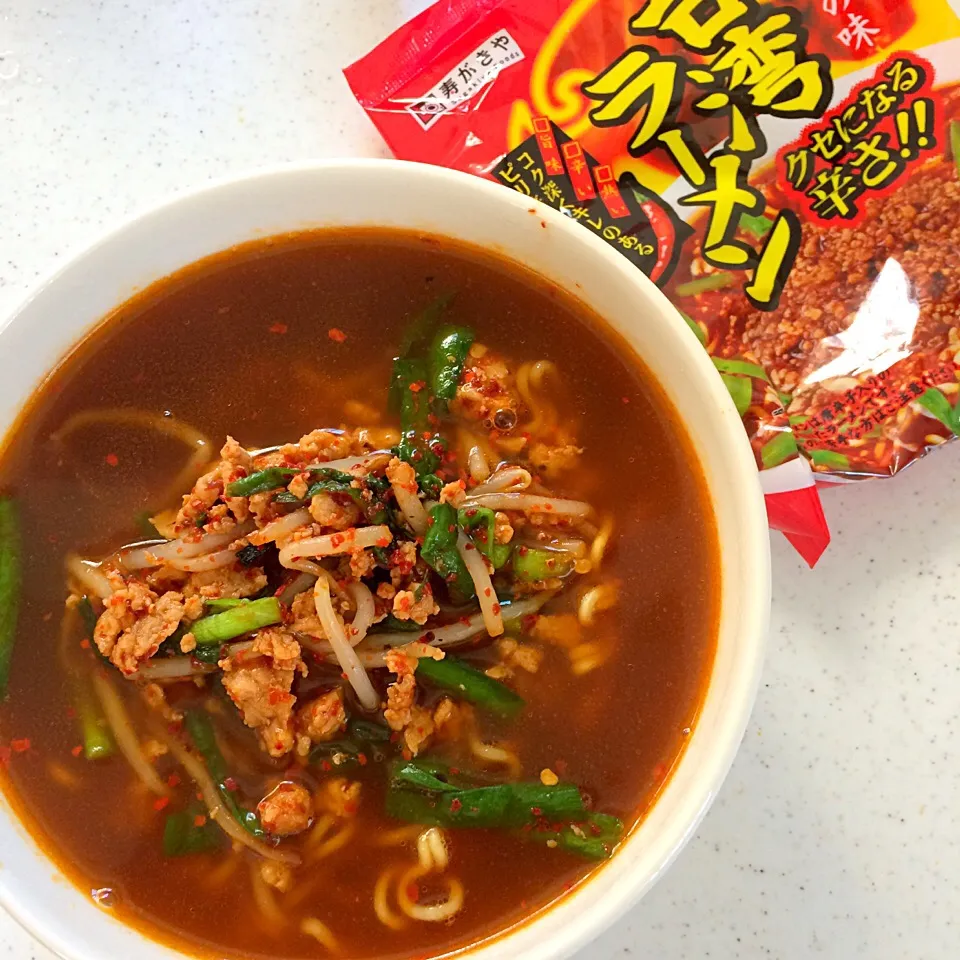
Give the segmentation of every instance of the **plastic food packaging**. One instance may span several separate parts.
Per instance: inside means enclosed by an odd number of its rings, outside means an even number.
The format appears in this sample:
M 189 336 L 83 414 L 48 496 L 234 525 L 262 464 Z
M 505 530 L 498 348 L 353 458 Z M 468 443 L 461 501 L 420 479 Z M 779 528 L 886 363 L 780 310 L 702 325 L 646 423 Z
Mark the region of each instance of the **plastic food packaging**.
M 792 4 L 730 0 L 439 0 L 345 71 L 348 84 L 396 155 L 482 175 L 559 210 L 589 229 L 664 289 L 709 352 L 741 415 L 756 457 L 770 519 L 812 566 L 830 541 L 817 490 L 830 483 L 895 474 L 921 455 L 960 434 L 960 20 L 946 0 L 806 0 Z

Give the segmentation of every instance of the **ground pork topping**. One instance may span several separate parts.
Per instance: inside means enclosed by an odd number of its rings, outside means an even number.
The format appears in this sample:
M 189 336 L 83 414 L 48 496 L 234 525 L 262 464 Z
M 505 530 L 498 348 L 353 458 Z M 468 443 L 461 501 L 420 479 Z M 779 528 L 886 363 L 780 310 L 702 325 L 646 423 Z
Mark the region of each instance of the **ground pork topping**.
M 159 597 L 145 584 L 133 578 L 126 581 L 117 573 L 110 577 L 115 592 L 105 602 L 105 609 L 98 620 L 94 632 L 94 640 L 100 652 L 125 674 L 129 675 L 135 672 L 140 664 L 154 655 L 164 641 L 176 631 L 184 614 L 183 594 L 175 591 L 168 591 Z
M 282 756 L 294 748 L 293 709 L 296 699 L 291 691 L 296 671 L 306 671 L 300 656 L 300 645 L 285 630 L 278 628 L 265 628 L 258 633 L 251 651 L 220 661 L 219 665 L 223 671 L 223 687 L 241 713 L 244 723 L 257 731 L 267 752 L 272 756 Z
M 339 688 L 328 692 L 310 701 L 297 710 L 295 720 L 298 753 L 305 755 L 313 744 L 332 740 L 341 732 L 347 721 L 342 692 Z
M 517 423 L 521 402 L 516 389 L 513 376 L 503 358 L 478 343 L 471 348 L 467 365 L 450 407 L 452 415 L 481 422 L 489 429 L 494 427 L 497 414 L 501 423 Z
M 252 456 L 234 439 L 229 436 L 220 453 L 221 459 L 210 471 L 200 477 L 189 494 L 185 495 L 175 522 L 175 529 L 179 532 L 204 526 L 210 519 L 209 515 L 214 505 L 223 497 L 228 484 L 247 475 L 252 467 Z M 227 497 L 226 504 L 238 522 L 245 520 L 248 515 L 247 499 L 242 497 L 232 498 Z
M 258 811 L 264 831 L 274 836 L 285 837 L 302 832 L 310 826 L 313 816 L 313 802 L 310 792 L 303 785 L 289 781 L 284 781 L 259 802 Z
M 244 567 L 238 563 L 232 566 L 192 574 L 182 588 L 184 596 L 189 597 L 197 596 L 208 599 L 229 598 L 244 598 L 256 595 L 267 585 L 267 577 L 261 567 Z
M 422 625 L 433 615 L 439 612 L 439 606 L 436 602 L 429 584 L 425 581 L 411 590 L 403 590 L 396 592 L 393 598 L 393 614 L 398 620 L 411 621 Z
M 328 530 L 342 531 L 357 525 L 360 520 L 361 512 L 359 506 L 351 500 L 344 500 L 324 491 L 312 497 L 309 508 L 311 516 L 316 523 Z

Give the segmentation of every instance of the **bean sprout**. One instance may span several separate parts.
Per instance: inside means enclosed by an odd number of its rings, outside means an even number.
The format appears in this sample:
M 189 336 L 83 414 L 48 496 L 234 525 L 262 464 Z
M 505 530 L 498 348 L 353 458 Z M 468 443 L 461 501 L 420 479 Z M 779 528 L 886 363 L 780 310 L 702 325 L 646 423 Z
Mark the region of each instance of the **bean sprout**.
M 500 605 L 488 570 L 483 556 L 473 543 L 467 538 L 463 532 L 458 530 L 457 539 L 457 549 L 473 581 L 483 617 L 484 625 L 490 637 L 500 636 L 504 631 Z
M 364 708 L 371 711 L 379 705 L 379 698 L 361 662 L 347 639 L 342 621 L 333 609 L 329 585 L 326 578 L 322 577 L 315 583 L 314 596 L 317 614 L 335 656 Z
M 333 556 L 351 553 L 357 550 L 378 546 L 385 546 L 392 541 L 393 535 L 387 525 L 378 525 L 359 528 L 350 528 L 344 531 L 287 543 L 280 551 L 279 558 L 282 565 L 290 567 L 292 561 L 300 559 Z
M 521 493 L 501 493 L 477 494 L 473 490 L 467 497 L 467 502 L 475 506 L 487 507 L 493 510 L 517 510 L 535 514 L 548 514 L 556 516 L 587 517 L 592 511 L 592 506 L 586 502 Z

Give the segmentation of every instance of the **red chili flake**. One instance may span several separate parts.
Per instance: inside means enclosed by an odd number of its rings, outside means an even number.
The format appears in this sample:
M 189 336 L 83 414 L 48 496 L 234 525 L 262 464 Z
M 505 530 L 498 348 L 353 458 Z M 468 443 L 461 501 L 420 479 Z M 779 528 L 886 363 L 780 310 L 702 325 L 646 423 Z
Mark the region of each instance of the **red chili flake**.
M 599 836 L 602 832 L 600 827 L 595 823 L 590 822 L 588 826 L 590 830 L 595 836 Z
M 228 776 L 223 782 L 224 786 L 227 791 L 234 792 L 237 790 L 237 784 L 234 778 Z
M 276 689 L 271 689 L 268 696 L 269 703 L 274 706 L 283 701 L 285 698 L 283 691 Z
M 421 380 L 413 382 L 409 385 L 409 390 L 414 393 L 417 394 L 427 386 L 426 382 Z
M 52 544 L 56 544 L 60 541 L 56 534 L 49 534 L 47 537 L 48 542 Z
M 325 772 L 329 772 L 332 768 L 330 762 L 326 760 L 321 762 L 321 769 Z
M 516 549 L 519 556 L 524 557 L 528 554 L 528 548 L 525 546 L 520 546 Z
M 490 587 L 488 587 L 484 589 L 484 594 L 485 598 L 490 596 L 492 591 Z
M 553 505 L 549 503 L 545 504 L 544 503 L 543 509 L 547 511 L 549 511 L 553 510 Z
M 389 538 L 385 537 L 381 537 L 377 542 L 377 546 L 382 548 L 387 546 L 391 542 Z
M 471 620 L 468 616 L 464 615 L 459 618 L 458 622 L 465 625 L 469 626 L 471 624 Z
M 105 456 L 106 463 L 112 467 L 116 467 L 119 463 L 119 459 L 115 453 L 111 453 Z
M 429 441 L 431 438 L 432 434 L 428 431 L 424 431 L 421 435 L 422 439 L 425 441 Z
M 556 759 L 553 764 L 553 768 L 558 775 L 562 775 L 566 773 L 568 766 L 567 762 L 562 759 Z
M 29 738 L 20 738 L 11 740 L 10 747 L 14 753 L 23 753 L 29 750 L 31 746 L 31 742 Z
M 655 780 L 659 780 L 663 779 L 667 771 L 666 763 L 660 762 L 653 768 L 653 776 Z
M 202 793 L 198 791 L 195 795 L 196 800 L 201 802 L 205 801 Z
M 408 762 L 412 760 L 413 755 L 409 748 L 405 747 L 402 751 L 402 756 L 404 760 Z
M 572 890 L 574 885 L 572 881 L 567 881 L 563 884 L 563 888 L 566 893 Z
M 167 781 L 167 785 L 171 788 L 176 788 L 180 784 L 181 780 L 179 776 L 175 773 L 168 776 Z
M 328 330 L 328 337 L 333 341 L 337 343 L 343 343 L 347 339 L 347 335 L 343 331 L 335 327 Z
M 452 533 L 456 532 L 457 528 L 456 524 L 453 524 L 448 526 L 448 532 Z
M 288 325 L 278 322 L 273 324 L 268 328 L 268 332 L 279 335 L 285 335 L 288 331 Z
M 628 404 L 631 402 L 630 401 L 629 397 L 625 396 L 621 397 L 622 404 Z
M 66 711 L 66 715 L 68 719 L 74 719 L 78 716 L 76 710 L 72 707 L 68 707 Z
M 417 883 L 411 882 L 408 886 L 407 890 L 408 898 L 415 903 L 419 901 L 419 889 Z
M 198 814 L 194 819 L 194 826 L 198 828 L 202 827 L 206 824 L 207 820 L 206 815 Z
M 460 811 L 462 807 L 462 801 L 458 798 L 453 798 L 450 804 L 450 808 L 451 812 L 455 813 Z
M 80 745 L 75 745 L 71 750 L 71 754 L 75 757 L 79 757 L 83 751 L 83 747 Z
M 542 812 L 541 808 L 537 807 L 531 807 L 531 812 L 533 816 L 538 818 L 542 816 Z
M 153 806 L 154 810 L 161 811 L 168 806 L 169 802 L 170 802 L 168 797 L 159 797 L 154 801 Z
M 339 547 L 343 543 L 345 538 L 343 534 L 338 533 L 331 536 L 331 543 L 333 547 Z
M 434 426 L 438 426 L 440 422 L 439 418 L 433 413 L 428 413 L 427 418 L 428 423 Z
M 463 546 L 466 551 L 470 551 L 475 549 L 474 545 L 472 543 L 468 542 Z
M 492 607 L 492 612 L 496 615 L 500 614 L 501 610 L 501 605 L 498 603 L 494 603 Z
M 357 756 L 357 760 L 361 766 L 366 766 L 368 761 L 366 754 L 360 752 Z
M 91 646 L 90 642 L 88 638 L 83 638 L 80 642 L 80 647 L 85 650 L 89 650 Z

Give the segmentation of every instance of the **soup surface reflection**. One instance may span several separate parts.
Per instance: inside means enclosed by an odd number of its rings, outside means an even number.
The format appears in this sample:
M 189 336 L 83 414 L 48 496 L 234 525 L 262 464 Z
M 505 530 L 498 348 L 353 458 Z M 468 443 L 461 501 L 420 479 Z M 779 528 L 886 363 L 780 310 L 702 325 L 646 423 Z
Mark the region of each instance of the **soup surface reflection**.
M 19 523 L 20 619 L 0 721 L 0 768 L 9 800 L 64 873 L 122 919 L 193 954 L 223 956 L 399 958 L 432 956 L 502 932 L 555 900 L 590 875 L 652 804 L 695 722 L 714 654 L 719 592 L 716 530 L 696 454 L 663 394 L 623 342 L 581 304 L 517 265 L 449 241 L 386 230 L 307 232 L 243 245 L 162 280 L 122 306 L 72 352 L 29 402 L 0 456 L 5 530 Z M 0 544 L 12 558 L 15 537 Z

